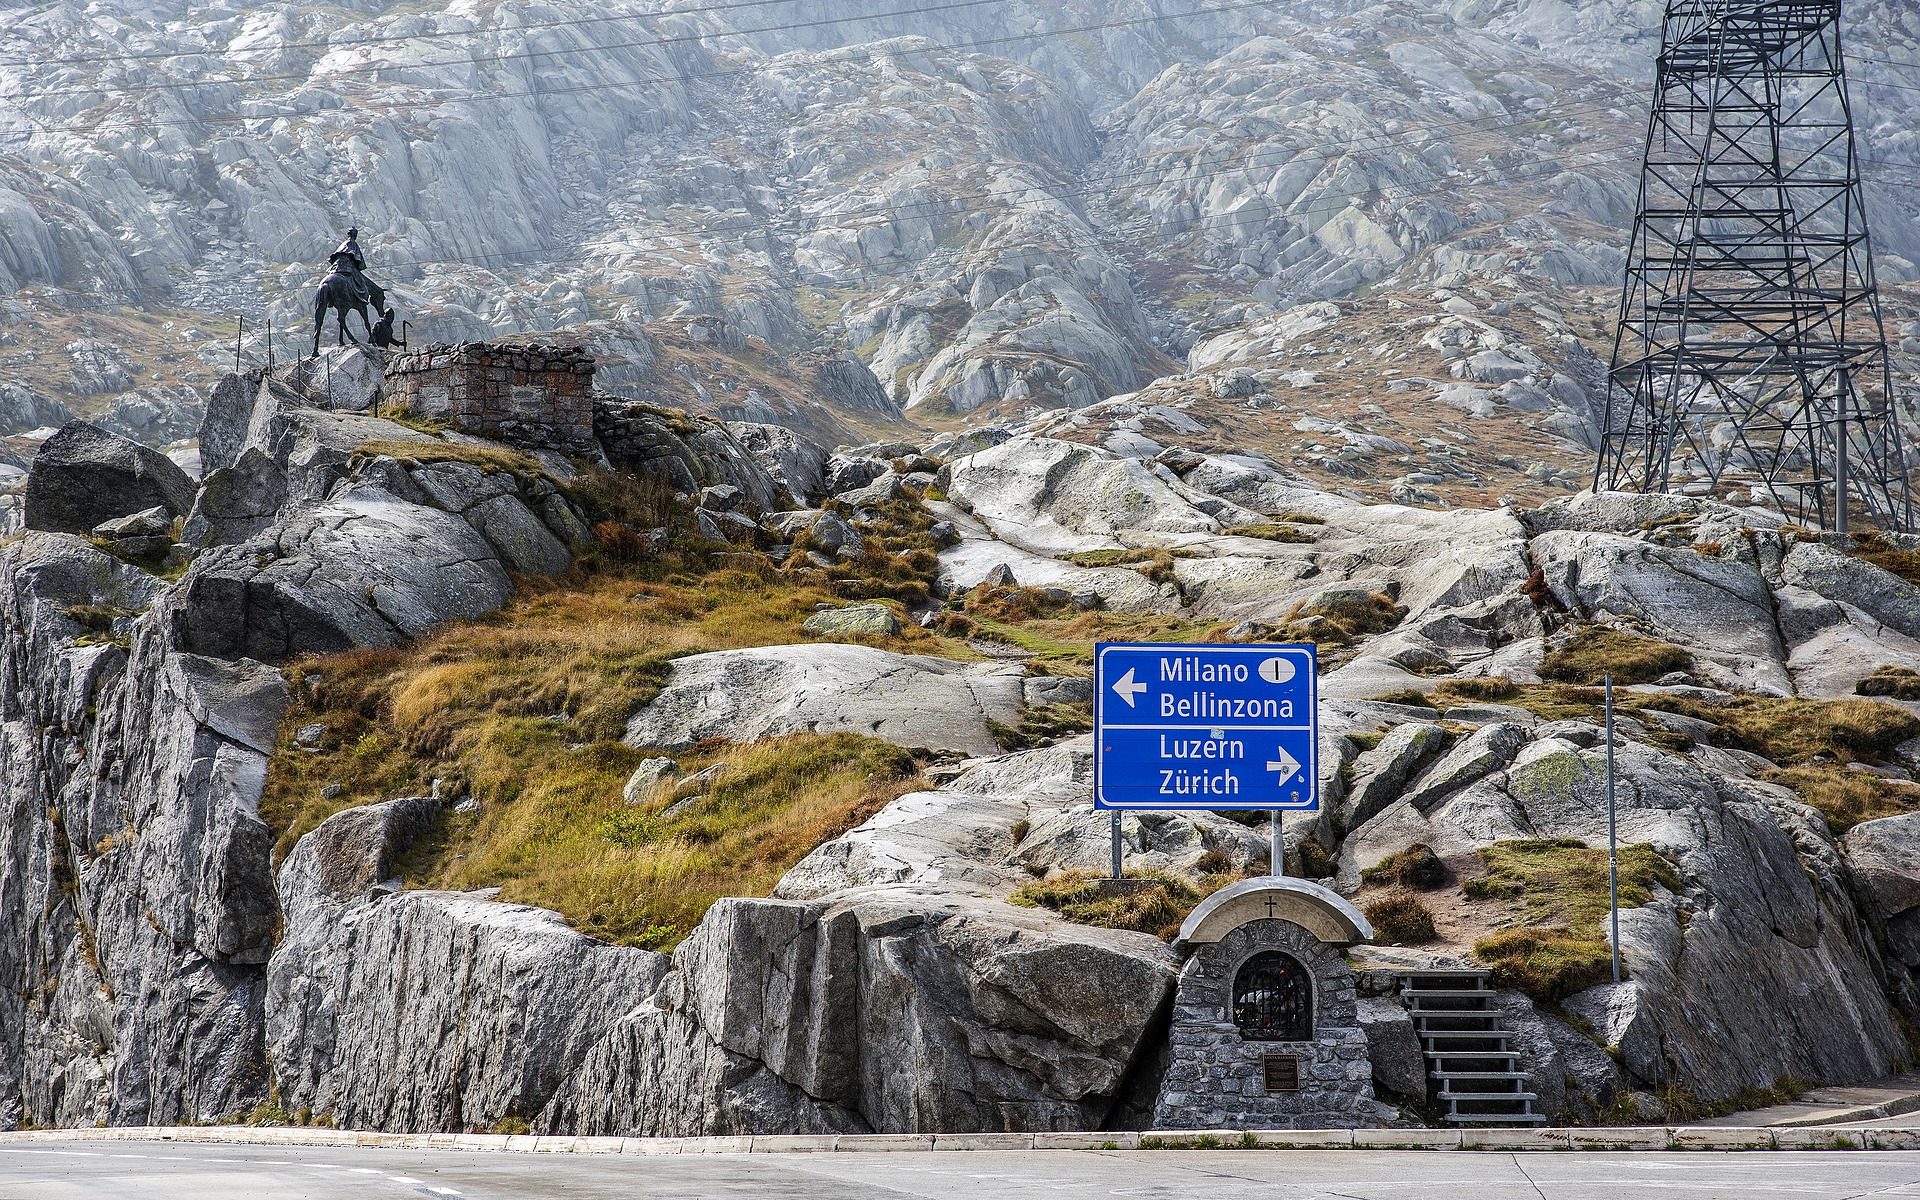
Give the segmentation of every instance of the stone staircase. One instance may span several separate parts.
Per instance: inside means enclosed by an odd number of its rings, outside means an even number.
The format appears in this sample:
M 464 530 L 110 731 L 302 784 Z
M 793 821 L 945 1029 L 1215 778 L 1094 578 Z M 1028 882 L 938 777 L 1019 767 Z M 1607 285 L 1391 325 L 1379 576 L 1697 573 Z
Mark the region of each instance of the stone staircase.
M 1513 1049 L 1486 970 L 1461 969 L 1410 972 L 1399 975 L 1400 993 L 1423 1045 L 1433 1097 L 1446 1105 L 1446 1122 L 1457 1125 L 1537 1125 L 1545 1122 L 1545 1116 L 1534 1111 L 1530 1077 Z

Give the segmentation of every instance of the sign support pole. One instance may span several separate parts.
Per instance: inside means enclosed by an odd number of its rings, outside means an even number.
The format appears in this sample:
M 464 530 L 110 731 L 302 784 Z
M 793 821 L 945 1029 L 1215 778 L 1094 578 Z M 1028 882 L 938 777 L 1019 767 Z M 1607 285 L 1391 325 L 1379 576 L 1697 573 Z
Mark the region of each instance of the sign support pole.
M 1283 878 L 1286 874 L 1285 864 L 1284 810 L 1271 810 L 1270 843 L 1270 875 Z
M 1123 852 L 1121 826 L 1121 813 L 1116 810 L 1111 813 L 1110 827 L 1111 839 L 1111 877 L 1115 880 L 1123 879 Z
M 1613 680 L 1610 673 L 1605 676 L 1605 707 L 1607 758 L 1608 871 L 1609 879 L 1612 978 L 1614 983 L 1621 983 L 1622 975 L 1619 926 L 1619 891 L 1618 868 Z

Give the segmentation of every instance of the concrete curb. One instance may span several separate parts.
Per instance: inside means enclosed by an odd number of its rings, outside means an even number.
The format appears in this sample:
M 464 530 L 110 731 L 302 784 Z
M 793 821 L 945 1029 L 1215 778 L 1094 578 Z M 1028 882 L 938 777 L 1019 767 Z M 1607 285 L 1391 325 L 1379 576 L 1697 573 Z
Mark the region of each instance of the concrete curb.
M 334 1147 L 644 1156 L 700 1154 L 897 1152 L 901 1151 L 1249 1149 L 1462 1151 L 1729 1151 L 1920 1150 L 1920 1122 L 1909 1128 L 1837 1130 L 1826 1127 L 1650 1127 L 1278 1130 L 1222 1133 L 1218 1131 L 795 1135 L 641 1138 L 443 1133 L 399 1133 L 249 1126 L 140 1127 L 40 1130 L 0 1134 L 0 1147 L 41 1143 L 117 1141 L 300 1147 Z
M 1878 1104 L 1832 1111 L 1818 1116 L 1784 1122 L 1774 1128 L 1812 1128 L 1890 1118 L 1920 1112 L 1920 1094 L 1911 1094 Z

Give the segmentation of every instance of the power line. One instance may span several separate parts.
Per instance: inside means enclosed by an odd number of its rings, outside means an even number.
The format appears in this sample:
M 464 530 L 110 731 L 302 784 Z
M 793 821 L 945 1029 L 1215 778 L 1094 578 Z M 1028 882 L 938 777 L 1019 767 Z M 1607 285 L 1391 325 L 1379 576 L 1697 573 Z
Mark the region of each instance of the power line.
M 1216 178 L 1228 171 L 1314 160 L 1324 163 L 1341 156 L 1403 148 L 1418 150 L 1436 144 L 1440 132 L 1490 133 L 1536 123 L 1547 113 L 1566 120 L 1618 110 L 1617 104 L 1602 102 L 1568 108 L 1535 110 L 1516 120 L 1486 117 L 1427 123 L 1419 128 L 1382 133 L 1332 145 L 1257 148 L 1243 156 L 1228 159 L 1189 178 L 1195 180 Z M 953 212 L 956 201 L 992 198 L 988 193 L 950 195 L 906 205 L 878 205 L 821 214 L 841 224 L 865 218 L 893 218 Z M 1168 169 L 1158 165 L 1146 165 L 1102 177 L 1089 186 L 1046 190 L 1049 201 L 1117 193 L 1121 181 L 1165 178 Z M 794 221 L 775 220 L 714 226 L 665 235 L 643 241 L 701 239 L 736 233 L 774 233 L 794 226 Z M 453 264 L 479 266 L 511 260 L 548 261 L 552 251 L 541 249 L 452 258 L 403 260 L 391 264 L 398 267 Z M 628 251 L 643 243 L 598 239 L 570 244 L 561 255 L 592 249 Z M 1435 193 L 1372 187 L 1366 191 L 1344 194 L 1349 199 L 1363 197 L 1378 191 L 1395 190 L 1404 195 L 1423 195 Z M 1897 176 L 1877 179 L 1878 184 L 1920 182 Z M 1901 166 L 1905 164 L 1856 157 L 1861 164 Z M 1558 165 L 1559 159 L 1540 159 L 1522 166 Z M 1024 162 L 975 164 L 980 167 L 1032 165 Z
M 1179 18 L 1270 7 L 1276 0 L 1243 0 L 1233 3 L 1181 12 L 1060 27 L 1023 34 L 901 48 L 889 48 L 867 45 L 818 52 L 810 64 L 856 61 L 863 56 L 869 61 L 918 53 L 968 50 L 1088 32 L 1173 21 Z M 409 106 L 481 103 L 520 98 L 544 98 L 588 92 L 633 88 L 656 84 L 669 86 L 698 81 L 758 74 L 785 65 L 767 60 L 748 66 L 634 80 L 600 82 L 563 87 L 491 93 L 452 93 L 437 97 L 410 97 Z M 109 128 L 122 131 L 274 121 L 332 115 L 343 110 L 326 108 L 259 115 L 228 114 L 173 120 L 102 122 L 93 128 Z M 50 128 L 21 109 L 23 115 L 47 132 L 83 133 L 68 124 Z
M 388 265 L 395 267 L 416 267 L 437 265 L 524 266 L 563 261 L 590 250 L 618 252 L 671 248 L 691 240 L 703 241 L 732 234 L 751 233 L 779 234 L 823 227 L 823 220 L 790 218 L 712 226 L 621 241 L 599 239 L 572 243 L 566 247 L 446 258 L 399 260 Z M 853 219 L 953 213 L 962 214 L 995 208 L 1018 209 L 1037 205 L 1040 200 L 1014 199 L 999 203 L 991 194 L 975 192 L 905 205 L 871 207 L 821 215 L 824 219 L 842 223 Z M 1347 202 L 1387 191 L 1403 197 L 1426 196 L 1452 191 L 1456 184 L 1425 189 L 1388 186 L 1319 196 L 1312 207 L 1291 217 L 1314 217 L 1330 210 L 1317 207 L 1324 201 L 1337 200 Z M 1124 190 L 1110 185 L 1120 179 L 1165 174 L 1160 168 L 1144 167 L 1103 178 L 1096 185 L 1047 191 L 1044 200 L 1056 202 L 1075 197 L 1113 195 Z M 1262 158 L 1285 153 L 1277 162 L 1291 163 L 1310 157 L 1293 147 L 1255 152 L 1243 158 L 1219 163 L 1188 178 L 1195 180 L 1218 178 L 1229 170 L 1258 166 Z M 1558 159 L 1542 158 L 1515 165 L 1517 170 L 1560 164 Z M 1475 182 L 1520 182 L 1528 176 L 1496 174 Z M 1366 148 L 1355 145 L 1319 156 L 1323 163 L 1340 154 Z M 984 201 L 973 207 L 955 207 L 970 201 Z
M 470 66 L 551 57 L 677 45 L 713 39 L 848 24 L 1005 4 L 1009 0 L 949 0 L 941 4 L 840 18 L 826 18 L 768 26 L 686 34 L 624 42 L 540 50 L 526 50 L 471 56 L 465 58 L 381 63 L 339 69 L 320 77 L 322 81 L 346 76 L 371 75 L 384 71 L 407 71 L 446 66 Z M 167 81 L 115 88 L 81 87 L 34 92 L 34 99 L 106 94 L 125 97 L 158 92 L 217 86 L 245 87 L 287 81 L 317 82 L 311 71 L 246 77 Z
M 623 242 L 595 241 L 573 244 L 559 251 L 545 250 L 512 251 L 480 256 L 406 260 L 394 266 L 465 265 L 481 267 L 493 262 L 506 266 L 533 265 L 562 259 L 587 248 L 629 253 L 657 243 L 660 247 L 735 233 L 773 233 L 798 228 L 803 223 L 790 219 L 717 226 Z M 977 40 L 973 42 L 924 48 L 951 50 L 1142 23 L 1155 23 L 1190 15 L 1262 6 L 1263 0 L 1183 13 L 1096 23 L 1092 25 L 1043 31 L 1037 34 Z M 1402 137 L 1425 138 L 1430 146 L 1435 131 L 1450 128 L 1472 129 L 1491 117 L 1432 124 L 1420 129 L 1381 134 L 1332 148 L 1319 156 L 1323 162 L 1337 155 L 1392 147 Z M 899 217 L 921 212 L 947 212 L 970 198 L 963 194 L 901 206 L 875 206 L 824 215 L 839 222 L 872 217 Z M 1124 179 L 1166 175 L 1164 167 L 1143 167 L 1103 178 L 1097 186 L 1049 191 L 1048 201 L 1063 201 L 1071 197 L 1115 194 L 1121 190 L 1113 185 Z M 1256 151 L 1241 159 L 1231 159 L 1191 178 L 1196 180 L 1216 177 L 1228 170 L 1250 168 L 1278 153 L 1287 156 L 1281 160 L 1291 164 L 1309 156 L 1302 148 L 1290 147 Z M 690 74 L 682 77 L 642 82 L 674 83 L 721 76 L 757 73 L 775 66 L 771 62 L 748 68 Z M 1587 113 L 1617 110 L 1618 104 L 1604 103 L 1561 111 L 1564 120 Z M 1390 189 L 1370 188 L 1366 191 L 1325 196 L 1323 200 L 1352 200 Z M 602 84 L 530 94 L 549 95 L 568 90 L 597 90 L 634 84 Z M 1513 126 L 1536 123 L 1547 110 L 1536 110 L 1519 120 L 1504 123 Z M 858 48 L 871 56 L 920 52 L 920 48 L 890 51 Z M 1435 194 L 1450 188 L 1423 190 L 1393 189 L 1407 196 Z M 1595 85 L 1624 97 L 1636 93 L 1604 83 Z M 500 94 L 466 97 L 474 101 L 507 98 Z M 1552 159 L 1521 164 L 1526 168 L 1554 164 Z M 1315 216 L 1322 210 L 1312 207 L 1300 216 Z M 990 195 L 975 193 L 972 199 L 993 200 Z M 1484 127 L 1486 132 L 1504 127 L 1502 123 Z M 1015 201 L 1011 207 L 1018 209 L 1023 202 Z M 254 117 L 245 120 L 274 119 Z
M 307 49 L 331 52 L 370 45 L 515 33 L 625 21 L 691 16 L 795 2 L 791 0 L 736 0 L 732 2 L 674 9 L 528 22 L 517 25 L 499 25 L 422 33 L 379 35 L 341 41 L 323 40 L 287 42 L 263 46 L 90 55 L 59 58 L 0 59 L 0 67 L 21 66 L 35 67 L 160 61 L 167 59 L 276 53 Z
M 597 239 L 573 243 L 565 247 L 446 258 L 401 260 L 390 264 L 395 267 L 472 266 L 481 268 L 534 266 L 564 261 L 594 250 L 621 253 L 676 248 L 690 241 L 705 241 L 733 234 L 789 234 L 854 219 L 953 213 L 957 216 L 1001 207 L 1011 211 L 1037 206 L 1042 201 L 1017 199 L 997 204 L 989 193 L 971 193 L 899 206 L 879 206 L 822 215 L 821 220 L 795 218 L 736 223 L 660 234 L 624 241 Z M 1294 220 L 1319 216 L 1373 195 L 1390 193 L 1403 199 L 1453 193 L 1459 183 L 1426 187 L 1372 186 L 1363 190 L 1320 195 L 1307 210 L 1284 214 Z M 1108 186 L 1118 179 L 1164 174 L 1157 168 L 1142 168 L 1101 179 L 1099 185 L 1046 192 L 1045 201 L 1062 201 L 1076 197 L 1118 195 L 1125 189 Z M 1285 153 L 1290 156 L 1275 161 L 1290 164 L 1308 156 L 1288 149 L 1257 152 L 1242 159 L 1230 160 L 1189 177 L 1193 181 L 1218 178 L 1231 170 L 1266 165 L 1259 160 L 1268 155 Z M 1473 179 L 1473 185 L 1527 182 L 1543 176 L 1497 173 Z M 1560 159 L 1548 157 L 1512 165 L 1519 173 L 1540 167 L 1565 165 Z M 955 207 L 968 201 L 985 201 L 970 207 Z M 1319 157 L 1323 163 L 1336 155 L 1331 153 Z M 1341 152 L 1367 149 L 1359 145 Z

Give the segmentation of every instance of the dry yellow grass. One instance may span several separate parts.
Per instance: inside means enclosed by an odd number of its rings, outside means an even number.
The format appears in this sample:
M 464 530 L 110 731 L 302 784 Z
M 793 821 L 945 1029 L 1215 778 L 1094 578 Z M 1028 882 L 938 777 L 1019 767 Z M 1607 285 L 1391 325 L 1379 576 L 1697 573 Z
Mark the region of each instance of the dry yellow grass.
M 1617 685 L 1653 682 L 1672 672 L 1689 671 L 1693 666 L 1692 656 L 1678 646 L 1621 629 L 1586 626 L 1569 641 L 1546 656 L 1539 671 L 1543 679 L 1575 685 L 1600 686 L 1610 673 Z
M 503 472 L 530 478 L 544 473 L 544 469 L 528 455 L 496 445 L 480 445 L 430 440 L 375 439 L 361 443 L 354 451 L 355 458 L 389 457 L 408 464 L 447 462 L 464 462 L 481 468 L 489 473 Z
M 1792 788 L 1808 804 L 1820 811 L 1834 834 L 1842 834 L 1855 825 L 1884 817 L 1920 811 L 1920 787 L 1828 764 L 1792 767 L 1768 774 L 1770 781 Z
M 556 909 L 583 931 L 625 943 L 658 948 L 673 944 L 690 931 L 713 900 L 726 895 L 766 896 L 782 874 L 818 845 L 847 831 L 919 782 L 913 756 L 884 743 L 851 735 L 800 735 L 680 757 L 683 769 L 723 768 L 706 794 L 676 802 L 670 786 L 630 807 L 621 797 L 621 786 L 641 754 L 610 742 L 570 750 L 564 729 L 526 728 L 505 737 L 494 748 L 512 752 L 487 764 L 504 773 L 477 781 L 491 790 L 517 789 L 511 801 L 482 804 L 474 813 L 451 815 L 408 861 L 409 879 L 423 886 L 463 889 L 499 886 L 504 899 Z M 536 764 L 542 768 L 530 777 L 523 768 Z
M 1759 754 L 1786 768 L 1828 759 L 1840 762 L 1881 762 L 1901 743 L 1920 734 L 1920 718 L 1895 705 L 1864 697 L 1835 700 L 1742 696 L 1729 701 L 1709 702 L 1678 696 L 1620 690 L 1615 697 L 1619 713 L 1636 716 L 1648 711 L 1679 713 L 1720 726 L 1711 741 Z M 1425 694 L 1411 691 L 1384 694 L 1378 699 L 1411 704 L 1447 706 L 1465 702 L 1495 700 L 1526 709 L 1545 719 L 1599 720 L 1603 712 L 1603 689 L 1559 684 L 1525 685 L 1503 680 L 1444 680 Z M 1656 732 L 1648 739 L 1663 743 L 1663 736 Z
M 730 769 L 710 799 L 663 822 L 649 805 L 625 806 L 621 788 L 645 753 L 618 742 L 627 719 L 656 693 L 676 657 L 702 651 L 810 640 L 801 625 L 820 603 L 837 602 L 834 581 L 765 564 L 717 569 L 670 553 L 621 574 L 580 575 L 529 583 L 519 600 L 492 617 L 447 627 L 412 648 L 360 651 L 302 661 L 289 669 L 296 691 L 263 797 L 261 814 L 279 834 L 278 853 L 340 809 L 426 791 L 437 778 L 445 794 L 467 794 L 480 802 L 475 814 L 450 817 L 407 858 L 405 877 L 415 885 L 467 888 L 498 885 L 507 898 L 554 908 L 587 931 L 632 944 L 665 945 L 682 935 L 716 895 L 762 893 L 794 860 L 909 787 L 917 771 L 897 750 L 861 738 L 805 737 L 679 756 L 686 772 L 727 761 Z M 899 649 L 966 656 L 965 648 L 911 626 L 895 637 L 858 639 Z M 297 745 L 296 731 L 314 724 L 326 730 L 316 749 Z

